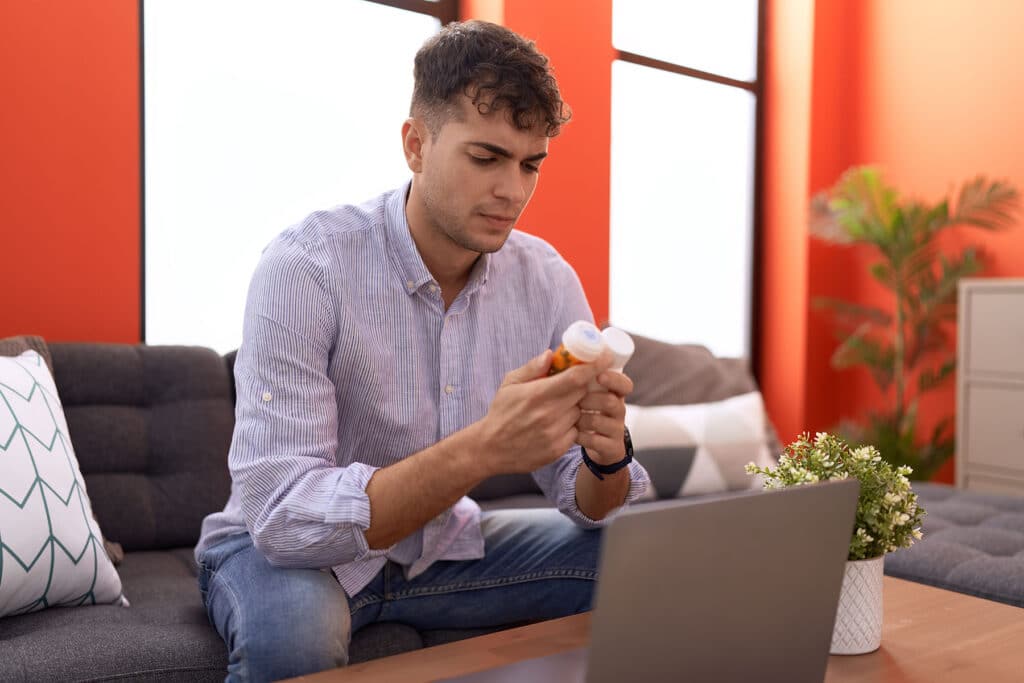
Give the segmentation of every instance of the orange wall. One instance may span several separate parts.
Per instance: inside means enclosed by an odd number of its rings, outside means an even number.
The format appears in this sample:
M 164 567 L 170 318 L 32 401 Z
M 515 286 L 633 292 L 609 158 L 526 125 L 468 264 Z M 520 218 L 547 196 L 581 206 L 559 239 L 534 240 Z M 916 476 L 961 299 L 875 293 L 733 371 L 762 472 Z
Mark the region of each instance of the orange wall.
M 864 114 L 860 120 L 860 154 L 865 161 L 882 166 L 888 179 L 906 195 L 934 201 L 976 174 L 1008 179 L 1024 192 L 1024 130 L 1020 127 L 1024 117 L 1024 48 L 1019 37 L 1024 21 L 1024 3 L 995 0 L 948 0 L 940 4 L 918 0 L 903 0 L 898 3 L 874 0 L 865 3 L 864 28 L 866 38 L 861 80 Z M 997 235 L 966 229 L 947 243 L 951 246 L 982 244 L 992 259 L 986 277 L 1024 277 L 1024 219 L 1018 218 L 1015 228 Z M 921 427 L 928 431 L 940 417 L 955 413 L 955 392 L 952 382 L 923 401 Z M 876 392 L 859 393 L 860 406 L 869 405 Z M 876 287 L 863 286 L 865 297 L 878 296 Z M 952 467 L 942 473 L 944 481 L 952 481 Z
M 611 0 L 546 1 L 542 0 L 504 0 L 505 25 L 533 40 L 550 59 L 564 98 L 573 109 L 573 119 L 550 145 L 551 156 L 545 162 L 539 187 L 521 222 L 523 228 L 550 241 L 575 268 L 583 284 L 596 320 L 605 321 L 608 315 L 610 158 L 610 111 L 611 65 L 614 55 L 611 45 Z M 582 16 L 586 19 L 585 29 L 579 25 Z
M 0 336 L 32 332 L 53 340 L 138 341 L 140 333 L 139 154 L 137 1 L 133 0 L 90 0 L 86 2 L 34 1 L 0 2 L 0 91 L 5 95 L 0 115 L 0 260 L 7 284 L 0 298 Z
M 763 177 L 763 266 L 760 303 L 762 308 L 761 371 L 762 388 L 769 411 L 782 440 L 787 443 L 804 428 L 806 405 L 806 331 L 808 246 L 806 238 L 806 191 L 809 181 L 811 92 L 813 53 L 813 0 L 791 0 L 775 3 L 768 15 L 766 31 L 770 38 L 766 68 Z
M 1024 49 L 1017 34 L 1024 23 L 1024 4 L 998 1 L 947 0 L 941 4 L 924 0 L 807 0 L 813 16 L 811 63 L 786 63 L 786 55 L 794 52 L 793 22 L 782 21 L 795 10 L 790 0 L 770 1 L 770 70 L 768 147 L 777 157 L 767 156 L 766 179 L 778 168 L 782 132 L 805 125 L 792 114 L 810 101 L 806 178 L 795 172 L 769 183 L 775 196 L 766 201 L 767 243 L 778 242 L 790 218 L 776 207 L 804 203 L 810 195 L 831 185 L 845 168 L 855 164 L 876 164 L 903 195 L 934 201 L 976 173 L 1006 178 L 1024 190 L 1024 161 L 1020 123 L 1024 118 Z M 785 322 L 773 318 L 770 304 L 766 303 L 763 366 L 769 407 L 786 439 L 794 415 L 802 417 L 801 429 L 830 429 L 841 416 L 860 416 L 892 398 L 880 395 L 864 371 L 833 372 L 827 360 L 835 344 L 828 319 L 808 306 L 804 326 L 790 316 Z M 872 255 L 810 241 L 793 233 L 794 239 L 807 243 L 806 277 L 808 301 L 817 296 L 838 296 L 891 308 L 889 297 L 865 272 Z M 946 241 L 948 247 L 974 243 L 983 245 L 993 260 L 987 276 L 1024 277 L 1024 229 L 1017 228 L 997 235 L 971 231 Z M 955 412 L 954 390 L 951 383 L 921 403 L 921 430 L 928 430 L 942 417 Z M 780 289 L 781 271 L 800 259 L 775 252 L 767 254 L 765 293 Z M 782 373 L 798 373 L 786 350 L 801 347 L 806 393 L 781 391 Z M 810 95 L 790 85 L 808 68 L 812 71 Z M 938 478 L 952 482 L 952 467 L 947 465 Z M 774 363 L 784 369 L 768 373 Z

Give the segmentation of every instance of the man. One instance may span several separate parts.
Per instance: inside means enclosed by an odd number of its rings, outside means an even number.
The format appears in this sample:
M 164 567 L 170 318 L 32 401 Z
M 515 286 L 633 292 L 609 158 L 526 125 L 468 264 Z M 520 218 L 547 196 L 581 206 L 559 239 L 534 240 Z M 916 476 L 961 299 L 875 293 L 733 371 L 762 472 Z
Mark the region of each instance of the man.
M 567 615 L 590 609 L 600 536 L 596 531 L 612 511 L 643 493 L 649 480 L 641 467 L 628 459 L 624 442 L 624 400 L 633 384 L 604 360 L 547 377 L 552 349 L 569 323 L 592 317 L 576 273 L 546 242 L 512 229 L 534 191 L 549 142 L 569 117 L 545 58 L 532 43 L 493 23 L 449 24 L 417 53 L 411 114 L 401 131 L 412 183 L 367 203 L 316 213 L 278 236 L 266 249 L 249 288 L 243 340 L 236 363 L 237 419 L 229 460 L 234 485 L 226 509 L 206 518 L 196 554 L 204 604 L 229 650 L 229 680 L 268 680 L 345 665 L 351 633 L 373 621 L 398 621 L 420 628 L 465 628 L 503 625 Z M 558 510 L 484 512 L 465 494 L 490 475 L 529 471 Z

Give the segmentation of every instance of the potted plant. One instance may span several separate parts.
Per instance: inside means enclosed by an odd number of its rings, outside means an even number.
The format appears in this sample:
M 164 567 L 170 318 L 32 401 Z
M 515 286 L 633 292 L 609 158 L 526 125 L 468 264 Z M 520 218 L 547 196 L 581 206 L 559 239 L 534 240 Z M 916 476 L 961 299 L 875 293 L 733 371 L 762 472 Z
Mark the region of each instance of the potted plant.
M 827 433 L 818 433 L 812 441 L 809 434 L 804 434 L 787 446 L 777 465 L 762 468 L 751 462 L 746 467 L 747 474 L 763 476 L 763 487 L 768 489 L 802 485 L 822 481 L 855 477 L 860 485 L 855 524 L 852 530 L 847 561 L 831 645 L 832 654 L 857 654 L 874 651 L 880 646 L 882 619 L 882 579 L 885 553 L 910 546 L 923 536 L 920 527 L 925 511 L 919 506 L 908 477 L 912 469 L 906 465 L 895 466 L 884 460 L 872 445 L 851 447 L 843 438 Z
M 947 197 L 934 204 L 899 199 L 895 188 L 884 184 L 877 168 L 859 166 L 848 170 L 830 190 L 811 199 L 810 234 L 830 242 L 868 245 L 880 258 L 870 266 L 870 275 L 892 293 L 892 306 L 883 308 L 828 298 L 816 298 L 815 306 L 834 310 L 840 342 L 830 361 L 837 370 L 859 366 L 867 368 L 879 389 L 892 397 L 890 405 L 869 414 L 863 424 L 846 419 L 837 430 L 854 443 L 874 444 L 889 463 L 912 466 L 915 478 L 928 479 L 954 451 L 953 418 L 946 415 L 928 436 L 917 433 L 918 399 L 923 394 L 936 389 L 951 378 L 955 367 L 952 327 L 957 318 L 957 284 L 960 278 L 978 273 L 983 267 L 978 250 L 969 246 L 951 257 L 937 247 L 937 236 L 954 227 L 969 226 L 992 231 L 1010 226 L 1018 200 L 1018 191 L 1009 184 L 980 177 L 962 184 L 954 206 Z

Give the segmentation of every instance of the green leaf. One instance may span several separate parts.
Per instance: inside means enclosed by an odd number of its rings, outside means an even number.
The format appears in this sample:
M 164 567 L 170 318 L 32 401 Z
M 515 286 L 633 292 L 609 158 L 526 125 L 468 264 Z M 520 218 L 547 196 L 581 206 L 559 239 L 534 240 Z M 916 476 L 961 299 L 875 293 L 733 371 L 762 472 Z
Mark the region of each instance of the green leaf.
M 957 204 L 956 211 L 950 220 L 949 224 L 969 225 L 990 230 L 997 230 L 1005 228 L 1012 224 L 1014 216 L 1019 207 L 1019 194 L 1015 187 L 1004 182 L 997 181 L 989 183 L 982 175 L 962 185 Z
M 877 169 L 870 167 L 855 167 L 844 173 L 834 188 L 830 207 L 837 221 L 854 240 L 868 242 L 880 247 L 889 242 L 888 238 L 892 232 L 893 219 L 897 211 L 896 194 L 893 189 L 884 185 Z
M 955 358 L 949 358 L 937 369 L 927 368 L 922 371 L 918 378 L 918 388 L 921 393 L 934 389 L 942 384 L 944 380 L 952 376 L 956 366 L 956 362 Z
M 892 267 L 887 262 L 879 262 L 869 266 L 869 272 L 877 281 L 888 289 L 892 290 L 896 290 L 896 274 Z
M 868 328 L 869 324 L 863 324 L 861 332 L 852 334 L 836 348 L 832 356 L 831 363 L 837 369 L 844 369 L 860 365 L 867 366 L 875 381 L 882 390 L 886 389 L 893 382 L 895 353 L 891 345 L 884 344 L 864 336 Z
M 828 297 L 815 297 L 812 302 L 813 307 L 820 309 L 832 309 L 842 323 L 858 325 L 866 321 L 879 326 L 886 326 L 892 323 L 892 316 L 880 308 L 845 301 L 840 299 Z

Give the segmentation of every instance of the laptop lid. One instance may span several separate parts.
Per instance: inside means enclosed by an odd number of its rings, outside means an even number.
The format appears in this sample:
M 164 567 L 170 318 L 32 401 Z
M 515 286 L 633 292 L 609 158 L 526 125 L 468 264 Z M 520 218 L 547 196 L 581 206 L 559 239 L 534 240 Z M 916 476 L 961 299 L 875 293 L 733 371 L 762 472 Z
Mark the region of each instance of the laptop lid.
M 859 487 L 856 479 L 769 491 L 755 491 L 634 506 L 622 511 L 604 531 L 598 583 L 591 620 L 590 647 L 526 661 L 456 679 L 465 682 L 540 681 L 615 683 L 623 681 L 754 681 L 819 682 L 824 678 L 836 610 L 854 520 Z
M 758 491 L 699 501 L 676 501 L 628 508 L 606 529 L 591 629 L 587 683 L 609 683 L 628 680 L 678 681 L 682 672 L 689 681 L 821 681 L 824 676 L 841 584 L 854 522 L 859 486 L 856 479 L 769 491 Z

